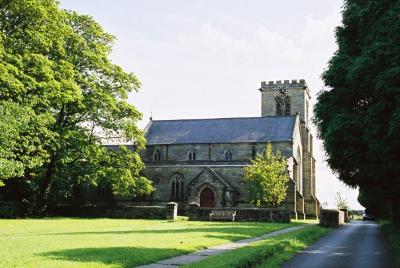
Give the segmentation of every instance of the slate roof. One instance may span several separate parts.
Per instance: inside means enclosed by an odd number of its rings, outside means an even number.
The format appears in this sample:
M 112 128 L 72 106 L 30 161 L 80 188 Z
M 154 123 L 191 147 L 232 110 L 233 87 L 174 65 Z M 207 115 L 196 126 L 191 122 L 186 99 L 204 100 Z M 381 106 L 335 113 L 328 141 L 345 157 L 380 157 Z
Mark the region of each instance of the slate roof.
M 296 116 L 285 116 L 283 117 L 275 116 L 269 117 L 256 117 L 234 118 L 202 119 L 172 120 L 152 120 L 147 127 L 145 136 L 147 140 L 147 145 L 166 144 L 183 144 L 226 143 L 241 143 L 289 141 L 292 137 L 296 120 Z

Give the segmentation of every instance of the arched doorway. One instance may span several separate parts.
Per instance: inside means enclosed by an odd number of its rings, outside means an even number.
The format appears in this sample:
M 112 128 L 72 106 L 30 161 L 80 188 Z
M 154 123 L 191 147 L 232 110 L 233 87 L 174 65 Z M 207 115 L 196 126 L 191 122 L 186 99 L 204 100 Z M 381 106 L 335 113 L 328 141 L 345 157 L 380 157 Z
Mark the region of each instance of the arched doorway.
M 214 192 L 208 187 L 206 187 L 201 191 L 200 196 L 200 207 L 214 207 Z

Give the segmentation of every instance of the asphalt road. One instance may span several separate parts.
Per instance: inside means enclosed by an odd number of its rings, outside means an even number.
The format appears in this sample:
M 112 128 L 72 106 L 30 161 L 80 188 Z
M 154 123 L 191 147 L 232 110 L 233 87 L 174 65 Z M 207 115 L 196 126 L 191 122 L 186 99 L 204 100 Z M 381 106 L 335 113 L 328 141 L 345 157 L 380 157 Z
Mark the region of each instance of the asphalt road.
M 377 267 L 379 268 L 394 267 L 386 242 L 377 223 L 368 221 L 364 222 L 359 221 L 355 221 L 334 230 L 320 240 L 316 243 L 297 255 L 292 259 L 283 265 L 284 268 L 293 268 L 336 267 L 345 268 L 350 267 L 373 268 Z

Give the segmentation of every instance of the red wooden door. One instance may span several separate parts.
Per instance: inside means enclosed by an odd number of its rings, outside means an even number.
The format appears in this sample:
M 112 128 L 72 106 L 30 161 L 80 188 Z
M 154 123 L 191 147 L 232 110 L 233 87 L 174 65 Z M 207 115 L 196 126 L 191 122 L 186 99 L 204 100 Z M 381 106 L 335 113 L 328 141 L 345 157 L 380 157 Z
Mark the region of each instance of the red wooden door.
M 214 207 L 214 194 L 212 190 L 208 187 L 205 187 L 200 194 L 200 206 L 203 207 Z

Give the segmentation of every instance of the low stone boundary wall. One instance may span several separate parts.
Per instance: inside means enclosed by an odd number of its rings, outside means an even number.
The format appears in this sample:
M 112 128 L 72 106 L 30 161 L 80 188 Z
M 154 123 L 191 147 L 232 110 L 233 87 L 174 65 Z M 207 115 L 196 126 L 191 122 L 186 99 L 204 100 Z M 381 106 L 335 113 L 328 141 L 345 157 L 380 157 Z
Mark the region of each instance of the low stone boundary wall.
M 349 216 L 349 211 L 346 209 L 340 209 L 340 212 L 341 210 L 344 214 L 344 223 L 348 223 L 350 221 Z
M 320 213 L 320 224 L 321 226 L 332 227 L 338 227 L 344 224 L 345 222 L 345 213 L 342 211 L 335 210 L 331 210 L 323 209 Z
M 187 214 L 190 220 L 209 221 L 209 215 L 212 210 L 236 211 L 235 221 L 258 221 L 267 222 L 290 223 L 291 221 L 291 215 L 289 211 L 284 210 L 280 209 L 258 208 L 240 208 L 236 207 L 206 208 L 202 208 L 195 205 L 191 204 Z
M 116 218 L 139 219 L 164 219 L 175 220 L 177 217 L 177 203 L 172 202 L 164 206 L 125 206 L 110 208 L 91 206 L 74 207 L 70 206 L 61 206 L 56 208 L 54 212 L 55 216 L 64 216 L 87 217 L 97 217 Z

